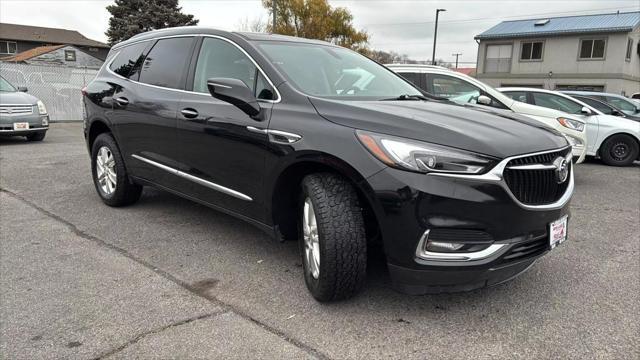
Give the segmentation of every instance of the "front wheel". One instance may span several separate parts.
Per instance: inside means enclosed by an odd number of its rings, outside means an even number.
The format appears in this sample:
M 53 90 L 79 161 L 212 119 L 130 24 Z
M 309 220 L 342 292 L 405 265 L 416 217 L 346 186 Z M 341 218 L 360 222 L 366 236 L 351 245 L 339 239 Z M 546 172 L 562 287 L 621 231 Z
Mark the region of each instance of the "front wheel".
M 632 164 L 638 158 L 639 152 L 639 146 L 637 141 L 628 135 L 623 134 L 620 134 L 612 136 L 603 143 L 600 150 L 600 156 L 604 163 L 611 166 L 627 166 Z
M 33 141 L 33 142 L 37 141 L 41 141 L 45 138 L 46 132 L 47 131 L 40 131 L 27 135 L 26 137 L 28 141 Z
M 99 195 L 104 203 L 110 206 L 123 206 L 131 204 L 135 202 L 140 198 L 143 187 L 130 181 L 123 159 L 114 139 L 109 133 L 105 133 L 98 136 L 94 142 L 92 148 L 92 172 L 94 184 Z
M 362 288 L 366 275 L 366 240 L 364 222 L 357 194 L 353 186 L 344 179 L 334 174 L 324 173 L 306 176 L 302 182 L 302 195 L 300 201 L 301 224 L 300 231 L 304 276 L 307 287 L 315 299 L 322 302 L 332 301 L 350 298 Z

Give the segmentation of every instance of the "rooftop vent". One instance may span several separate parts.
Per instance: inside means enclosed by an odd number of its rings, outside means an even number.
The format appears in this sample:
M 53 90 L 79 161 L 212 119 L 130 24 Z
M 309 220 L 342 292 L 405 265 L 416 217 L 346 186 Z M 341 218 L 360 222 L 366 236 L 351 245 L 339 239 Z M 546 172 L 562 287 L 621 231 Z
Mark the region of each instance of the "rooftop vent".
M 550 19 L 541 19 L 543 20 L 539 20 L 533 25 L 536 26 L 543 26 L 549 23 L 550 21 Z

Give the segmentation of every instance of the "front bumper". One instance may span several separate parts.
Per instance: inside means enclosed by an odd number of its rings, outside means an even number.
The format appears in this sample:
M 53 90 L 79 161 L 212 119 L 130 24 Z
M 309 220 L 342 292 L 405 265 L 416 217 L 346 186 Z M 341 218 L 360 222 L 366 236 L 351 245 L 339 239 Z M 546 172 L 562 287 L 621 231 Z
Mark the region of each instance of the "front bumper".
M 37 132 L 47 131 L 49 127 L 49 114 L 42 115 L 36 114 L 29 114 L 27 115 L 4 115 L 0 116 L 0 136 L 22 136 Z M 14 123 L 29 123 L 29 129 L 19 130 L 14 130 Z
M 426 175 L 388 168 L 366 179 L 373 194 L 374 209 L 381 231 L 391 277 L 396 289 L 412 294 L 442 292 L 466 291 L 504 282 L 524 271 L 549 250 L 549 224 L 569 214 L 569 202 L 573 188 L 573 170 L 570 176 L 568 189 L 561 201 L 550 206 L 527 206 L 518 202 L 503 183 L 491 178 L 490 174 L 481 178 Z M 484 240 L 499 246 L 499 250 L 480 258 L 467 261 L 456 261 L 425 259 L 417 253 L 420 241 L 427 230 L 447 235 L 449 239 L 455 238 L 456 234 L 466 239 L 474 234 L 481 234 Z

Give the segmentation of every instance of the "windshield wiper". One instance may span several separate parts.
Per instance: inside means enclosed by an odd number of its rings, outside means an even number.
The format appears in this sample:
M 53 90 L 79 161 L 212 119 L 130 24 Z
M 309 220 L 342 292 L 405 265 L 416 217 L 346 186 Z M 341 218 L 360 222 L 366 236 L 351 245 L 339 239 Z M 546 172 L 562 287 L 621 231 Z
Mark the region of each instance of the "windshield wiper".
M 403 94 L 393 98 L 387 98 L 379 100 L 381 101 L 397 101 L 416 100 L 422 100 L 427 101 L 431 99 L 421 95 L 415 95 Z

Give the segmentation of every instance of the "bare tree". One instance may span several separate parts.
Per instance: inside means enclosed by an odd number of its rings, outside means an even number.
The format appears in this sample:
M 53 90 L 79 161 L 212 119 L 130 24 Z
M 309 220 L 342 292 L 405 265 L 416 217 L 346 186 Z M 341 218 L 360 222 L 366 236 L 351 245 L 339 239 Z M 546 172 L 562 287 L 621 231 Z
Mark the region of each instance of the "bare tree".
M 240 20 L 237 26 L 238 31 L 251 32 L 260 32 L 262 33 L 267 31 L 267 23 L 261 17 L 252 19 L 246 17 Z

